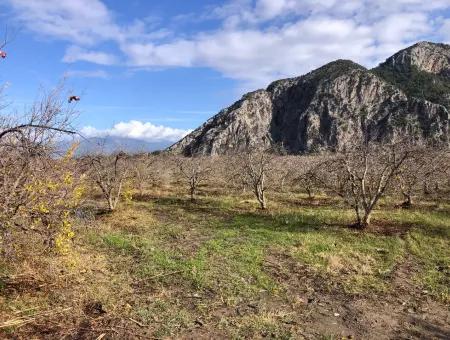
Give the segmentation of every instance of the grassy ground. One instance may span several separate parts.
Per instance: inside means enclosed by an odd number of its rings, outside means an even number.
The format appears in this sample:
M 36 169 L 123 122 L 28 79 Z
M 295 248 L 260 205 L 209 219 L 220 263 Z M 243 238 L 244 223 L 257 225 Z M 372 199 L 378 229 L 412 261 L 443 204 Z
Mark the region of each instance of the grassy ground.
M 9 282 L 0 283 L 3 305 L 0 316 L 7 320 L 22 318 L 33 322 L 0 329 L 1 335 L 25 337 L 31 334 L 40 337 L 95 338 L 103 334 L 108 338 L 262 338 L 339 338 L 346 336 L 387 338 L 404 333 L 412 336 L 447 335 L 450 297 L 450 209 L 448 205 L 423 204 L 412 210 L 389 209 L 389 204 L 374 214 L 374 228 L 362 233 L 345 227 L 352 221 L 352 213 L 338 202 L 326 197 L 317 197 L 313 202 L 298 194 L 273 195 L 269 211 L 260 211 L 250 196 L 231 197 L 220 195 L 204 196 L 193 202 L 172 193 L 166 193 L 157 197 L 141 197 L 121 207 L 117 212 L 79 221 L 74 251 L 65 258 L 49 259 L 43 256 L 27 264 L 31 276 L 41 285 L 11 287 Z M 435 326 L 435 334 L 410 318 L 425 316 Z M 47 277 L 38 277 L 32 269 L 38 266 L 52 266 L 53 273 Z M 52 314 L 38 315 L 52 309 Z M 397 307 L 387 308 L 391 302 Z

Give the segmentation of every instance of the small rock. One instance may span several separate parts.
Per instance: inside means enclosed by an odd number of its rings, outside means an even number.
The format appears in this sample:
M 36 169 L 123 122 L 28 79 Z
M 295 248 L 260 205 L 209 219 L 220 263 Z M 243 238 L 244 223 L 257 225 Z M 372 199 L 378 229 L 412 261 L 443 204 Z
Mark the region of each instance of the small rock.
M 203 326 L 204 324 L 202 321 L 197 319 L 197 320 L 194 321 L 195 324 L 199 326 Z
M 338 313 L 334 313 L 334 314 L 335 317 L 339 317 L 341 315 Z

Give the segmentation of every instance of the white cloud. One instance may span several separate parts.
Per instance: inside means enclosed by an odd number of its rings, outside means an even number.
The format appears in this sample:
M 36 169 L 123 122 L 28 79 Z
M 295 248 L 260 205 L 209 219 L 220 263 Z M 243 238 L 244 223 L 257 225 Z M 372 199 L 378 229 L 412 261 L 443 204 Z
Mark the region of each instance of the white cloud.
M 420 40 L 429 39 L 450 41 L 448 17 L 442 18 L 450 7 L 450 0 L 231 0 L 220 6 L 199 14 L 199 18 L 207 18 L 217 24 L 215 28 L 186 35 L 182 32 L 176 34 L 165 27 L 157 27 L 156 20 L 150 22 L 136 18 L 128 25 L 118 25 L 113 12 L 100 0 L 8 0 L 22 22 L 31 30 L 37 33 L 70 42 L 63 60 L 67 62 L 83 61 L 104 65 L 120 65 L 132 68 L 147 69 L 170 67 L 208 67 L 221 72 L 224 76 L 241 81 L 246 89 L 263 86 L 274 79 L 299 75 L 334 59 L 347 58 L 368 66 L 373 66 L 398 50 Z M 101 50 L 91 50 L 95 43 L 98 47 L 103 42 L 111 43 L 119 49 L 116 56 Z
M 212 11 L 212 16 L 222 19 L 222 26 L 213 31 L 201 32 L 187 38 L 180 38 L 163 43 L 145 42 L 124 43 L 120 44 L 122 51 L 129 59 L 129 65 L 140 67 L 207 67 L 217 70 L 227 77 L 242 81 L 245 90 L 264 86 L 275 79 L 300 75 L 335 59 L 351 59 L 368 67 L 374 66 L 395 52 L 417 41 L 438 35 L 440 24 L 433 18 L 443 9 L 450 8 L 450 0 L 436 0 L 429 3 L 417 0 L 380 0 L 376 1 L 338 0 L 234 0 Z
M 97 129 L 91 126 L 88 126 L 81 129 L 81 134 L 85 137 L 102 137 L 109 136 L 129 138 L 144 140 L 151 142 L 162 141 L 166 141 L 175 142 L 187 135 L 192 130 L 187 130 L 177 129 L 160 125 L 155 125 L 149 122 L 142 122 L 134 120 L 127 122 L 121 122 L 116 124 L 110 129 Z
M 77 46 L 71 46 L 67 49 L 62 61 L 69 63 L 73 63 L 79 61 L 83 61 L 97 64 L 102 65 L 113 65 L 118 63 L 116 56 L 104 52 L 98 51 L 89 51 L 84 49 Z
M 165 66 L 169 67 L 180 66 L 205 66 L 218 70 L 223 74 L 228 77 L 245 81 L 250 88 L 265 85 L 270 81 L 278 78 L 302 74 L 315 67 L 338 58 L 349 58 L 366 63 L 371 61 L 373 50 L 372 30 L 368 27 L 359 26 L 350 20 L 335 19 L 327 17 L 318 17 L 293 23 L 278 29 L 264 30 L 250 29 L 217 31 L 210 34 L 202 34 L 191 40 L 185 40 L 158 46 L 151 44 L 134 44 L 133 49 L 123 52 L 128 53 L 132 64 L 139 66 Z
M 120 34 L 121 28 L 115 24 L 113 16 L 104 3 L 98 0 L 7 0 L 14 10 L 18 18 L 28 29 L 41 35 L 50 36 L 80 44 L 93 44 L 99 41 L 113 39 Z
M 428 13 L 448 8 L 450 5 L 450 0 L 434 0 L 430 1 L 416 0 L 258 0 L 254 1 L 240 0 L 232 0 L 222 6 L 217 8 L 214 12 L 217 16 L 223 19 L 233 18 L 235 24 L 253 24 L 270 21 L 281 17 L 298 16 L 307 17 L 317 15 L 331 15 L 337 18 L 352 18 L 360 23 L 365 21 L 368 25 L 386 16 L 398 13 Z

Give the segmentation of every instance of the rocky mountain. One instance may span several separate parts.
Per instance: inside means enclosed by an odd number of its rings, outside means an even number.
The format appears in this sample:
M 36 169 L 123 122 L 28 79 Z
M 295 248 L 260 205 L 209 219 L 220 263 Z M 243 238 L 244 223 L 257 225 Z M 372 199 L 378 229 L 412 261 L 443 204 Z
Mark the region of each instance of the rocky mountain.
M 380 68 L 393 69 L 401 73 L 409 73 L 416 70 L 436 75 L 440 75 L 450 78 L 450 49 L 449 45 L 426 42 L 419 42 L 419 43 L 398 52 L 391 57 L 387 59 L 384 63 L 380 64 Z
M 188 155 L 195 154 L 220 154 L 232 151 L 241 151 L 251 147 L 282 145 L 289 153 L 305 153 L 326 150 L 337 150 L 347 141 L 356 135 L 369 134 L 373 138 L 379 140 L 388 140 L 397 134 L 407 134 L 416 137 L 420 136 L 435 141 L 449 143 L 450 75 L 450 45 L 421 42 L 397 53 L 371 71 L 351 61 L 339 60 L 328 64 L 303 76 L 276 81 L 265 89 L 246 94 L 236 103 L 220 112 L 180 141 L 168 148 L 169 152 Z
M 449 45 L 421 42 L 397 53 L 373 70 L 373 72 L 390 83 L 400 88 L 409 96 L 423 99 L 443 105 L 450 109 L 450 49 Z

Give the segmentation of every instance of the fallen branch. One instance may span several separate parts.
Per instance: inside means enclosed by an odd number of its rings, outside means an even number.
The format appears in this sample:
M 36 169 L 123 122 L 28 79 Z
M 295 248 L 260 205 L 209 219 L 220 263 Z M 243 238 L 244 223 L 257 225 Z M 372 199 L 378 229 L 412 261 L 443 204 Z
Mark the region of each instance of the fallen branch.
M 142 327 L 146 327 L 146 326 L 138 321 L 131 318 L 128 319 L 133 322 L 139 326 Z

